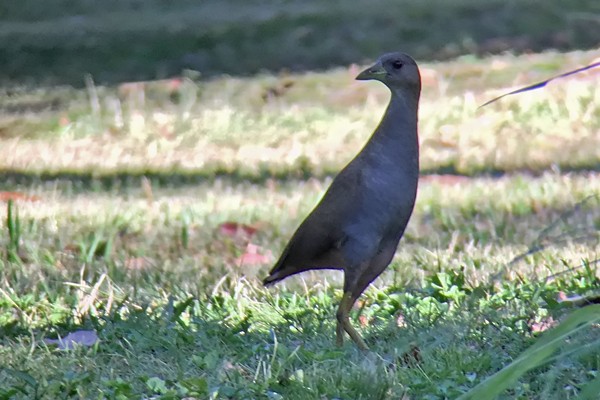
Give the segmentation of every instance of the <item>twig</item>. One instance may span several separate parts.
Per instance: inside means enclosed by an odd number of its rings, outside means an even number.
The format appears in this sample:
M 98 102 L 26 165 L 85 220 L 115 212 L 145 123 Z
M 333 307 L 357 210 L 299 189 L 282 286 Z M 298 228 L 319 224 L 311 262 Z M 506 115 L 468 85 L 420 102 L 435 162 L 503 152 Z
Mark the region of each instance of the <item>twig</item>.
M 550 78 L 545 80 L 522 88 L 509 92 L 490 100 L 478 107 L 478 109 L 497 101 L 507 96 L 520 93 L 537 89 L 541 88 L 545 86 L 550 82 L 556 79 L 567 77 L 571 75 L 591 69 L 595 68 L 600 66 L 600 62 L 597 62 L 584 67 L 573 70 L 567 72 Z

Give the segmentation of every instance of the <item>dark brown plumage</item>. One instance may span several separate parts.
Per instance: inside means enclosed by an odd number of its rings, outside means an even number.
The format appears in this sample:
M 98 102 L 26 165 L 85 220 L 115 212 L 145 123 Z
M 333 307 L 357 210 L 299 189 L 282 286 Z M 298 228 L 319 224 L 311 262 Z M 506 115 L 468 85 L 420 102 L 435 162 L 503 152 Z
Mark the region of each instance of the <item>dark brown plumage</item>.
M 368 285 L 381 274 L 391 261 L 412 213 L 416 197 L 419 168 L 419 154 L 417 128 L 418 106 L 421 86 L 418 68 L 412 57 L 402 53 L 390 53 L 380 57 L 374 66 L 360 73 L 356 80 L 379 80 L 391 90 L 390 102 L 379 125 L 360 153 L 338 174 L 321 200 L 296 231 L 268 276 L 264 281 L 265 285 L 273 284 L 287 277 L 307 270 L 320 269 L 340 269 L 344 271 L 344 294 L 337 312 L 337 345 L 343 344 L 344 331 L 348 333 L 360 349 L 367 350 L 366 344 L 350 323 L 348 316 L 352 306 Z

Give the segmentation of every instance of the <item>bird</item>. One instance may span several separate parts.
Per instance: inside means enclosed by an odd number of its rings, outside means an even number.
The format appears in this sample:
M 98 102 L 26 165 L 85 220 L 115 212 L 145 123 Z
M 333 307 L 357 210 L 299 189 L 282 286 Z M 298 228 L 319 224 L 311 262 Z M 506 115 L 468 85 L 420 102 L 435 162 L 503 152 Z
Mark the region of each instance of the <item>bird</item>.
M 421 89 L 421 80 L 418 66 L 414 59 L 401 51 L 381 55 L 374 65 L 359 73 L 355 78 L 360 81 L 373 80 L 383 83 L 391 92 L 389 103 L 379 124 L 363 148 L 335 177 L 320 201 L 295 231 L 279 258 L 263 281 L 264 286 L 270 286 L 288 277 L 305 271 L 327 269 L 342 270 L 344 274 L 343 294 L 336 313 L 336 344 L 342 347 L 346 332 L 361 351 L 368 351 L 368 347 L 362 337 L 349 321 L 349 314 L 354 304 L 364 291 L 390 264 L 413 211 L 417 192 L 419 172 L 418 108 Z

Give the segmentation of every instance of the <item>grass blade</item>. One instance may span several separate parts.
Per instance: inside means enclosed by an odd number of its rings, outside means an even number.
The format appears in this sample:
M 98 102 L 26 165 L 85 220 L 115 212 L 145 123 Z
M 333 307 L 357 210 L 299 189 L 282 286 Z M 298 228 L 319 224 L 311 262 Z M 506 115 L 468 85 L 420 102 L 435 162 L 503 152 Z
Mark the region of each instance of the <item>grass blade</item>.
M 572 312 L 560 325 L 549 331 L 543 336 L 535 344 L 525 351 L 515 360 L 510 364 L 498 372 L 476 386 L 468 392 L 462 395 L 458 400 L 478 399 L 480 400 L 493 399 L 513 384 L 528 371 L 544 364 L 556 350 L 562 346 L 565 338 L 586 326 L 592 323 L 600 320 L 600 305 L 592 305 Z
M 600 392 L 600 375 L 593 380 L 584 386 L 579 396 L 574 400 L 592 400 L 597 399 Z

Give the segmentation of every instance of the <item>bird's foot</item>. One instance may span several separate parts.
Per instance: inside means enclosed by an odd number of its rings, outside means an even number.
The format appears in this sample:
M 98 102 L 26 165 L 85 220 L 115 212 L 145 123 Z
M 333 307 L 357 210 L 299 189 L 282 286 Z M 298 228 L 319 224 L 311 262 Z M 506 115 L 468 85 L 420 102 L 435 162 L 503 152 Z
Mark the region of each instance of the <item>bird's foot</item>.
M 338 321 L 336 331 L 337 344 L 342 346 L 344 333 L 345 331 L 362 351 L 369 351 L 368 347 L 360 335 L 352 325 L 349 320 L 349 312 L 355 302 L 350 292 L 345 292 L 339 306 L 336 316 Z

